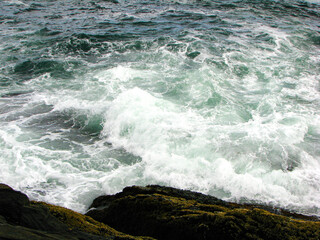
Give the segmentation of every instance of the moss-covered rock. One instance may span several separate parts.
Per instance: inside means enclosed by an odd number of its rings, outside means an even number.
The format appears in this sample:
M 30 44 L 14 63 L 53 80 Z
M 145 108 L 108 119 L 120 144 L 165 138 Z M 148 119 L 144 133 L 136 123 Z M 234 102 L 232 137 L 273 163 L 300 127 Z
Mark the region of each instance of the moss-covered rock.
M 276 214 L 253 205 L 241 205 L 232 203 L 228 203 L 215 198 L 198 193 L 171 188 L 156 186 L 148 186 L 146 187 L 134 187 L 126 188 L 123 192 L 110 196 L 103 196 L 96 199 L 93 203 L 91 207 L 96 209 L 91 210 L 86 214 L 97 220 L 105 223 L 121 231 L 136 235 L 146 235 L 154 237 L 158 239 L 269 239 L 320 239 L 320 222 L 314 221 L 306 221 Z
M 64 240 L 77 240 L 84 239 L 89 240 L 128 239 L 132 240 L 137 239 L 153 239 L 146 237 L 135 237 L 117 231 L 112 228 L 89 217 L 65 208 L 52 205 L 41 202 L 30 202 L 26 195 L 18 191 L 13 190 L 12 188 L 4 184 L 0 184 L 0 239 L 13 240 L 43 240 L 47 239 Z
M 75 230 L 92 234 L 100 236 L 110 237 L 118 239 L 129 239 L 133 240 L 135 239 L 139 240 L 148 239 L 153 239 L 148 237 L 136 237 L 125 234 L 114 229 L 103 223 L 97 221 L 90 217 L 73 211 L 69 209 L 49 204 L 42 202 L 31 202 L 35 205 L 42 205 L 48 208 L 50 213 L 58 219 L 67 226 L 69 230 Z
M 98 197 L 92 204 L 92 209 L 85 215 L 73 211 L 68 209 L 41 202 L 30 202 L 26 195 L 13 189 L 6 185 L 0 184 L 0 239 L 15 240 L 33 239 L 38 240 L 50 239 L 57 240 L 77 240 L 84 239 L 88 240 L 119 239 L 241 239 L 320 239 L 320 222 L 308 217 L 277 209 L 282 215 L 275 214 L 273 209 L 265 206 L 249 205 L 243 205 L 225 202 L 216 198 L 202 194 L 173 188 L 154 186 L 125 188 L 122 192 L 115 195 Z M 134 237 L 136 236 L 152 236 L 150 237 Z

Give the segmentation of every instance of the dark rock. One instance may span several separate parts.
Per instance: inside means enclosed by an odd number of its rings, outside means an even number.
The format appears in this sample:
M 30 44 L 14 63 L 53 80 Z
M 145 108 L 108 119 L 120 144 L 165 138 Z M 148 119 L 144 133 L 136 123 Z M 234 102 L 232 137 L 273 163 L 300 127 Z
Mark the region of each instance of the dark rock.
M 26 195 L 13 189 L 6 185 L 0 183 L 0 240 L 22 240 L 26 239 L 41 240 L 49 239 L 56 240 L 69 240 L 136 239 L 190 239 L 268 239 L 272 240 L 283 239 L 320 239 L 320 221 L 306 221 L 312 218 L 279 209 L 275 210 L 265 206 L 229 203 L 216 198 L 199 193 L 167 187 L 155 186 L 139 187 L 135 186 L 126 188 L 120 193 L 114 195 L 97 197 L 92 204 L 92 209 L 85 215 L 73 211 L 65 208 L 41 202 L 30 201 Z M 130 234 L 119 232 L 112 227 Z M 146 236 L 152 237 L 136 237 L 131 235 Z M 281 213 L 282 215 L 277 214 L 273 212 Z
M 27 239 L 37 240 L 78 240 L 78 238 L 74 236 L 70 235 L 64 236 L 63 234 L 51 233 L 46 232 L 28 228 L 20 226 L 16 226 L 8 224 L 1 224 L 0 227 L 0 239 L 3 240 L 29 240 Z
M 62 232 L 67 232 L 67 227 L 59 221 L 49 213 L 48 209 L 42 206 L 31 206 L 29 199 L 26 195 L 18 191 L 13 190 L 12 188 L 4 184 L 0 184 L 0 215 L 2 215 L 8 223 L 20 225 L 22 226 L 39 230 L 48 230 Z
M 0 184 L 0 240 L 43 240 L 47 239 L 58 240 L 84 240 L 132 239 L 152 239 L 147 237 L 135 237 L 119 232 L 104 224 L 96 221 L 89 217 L 64 208 L 40 202 L 30 202 L 26 195 L 18 191 L 13 190 L 12 188 L 4 184 Z
M 44 231 L 65 232 L 69 231 L 68 230 L 67 226 L 59 221 L 59 220 L 50 214 L 49 210 L 45 206 L 32 204 L 32 206 L 28 206 L 23 208 L 21 212 L 21 214 L 20 225 L 26 227 Z
M 316 221 L 311 221 L 297 220 L 291 217 L 278 215 L 260 208 L 256 205 L 243 205 L 225 202 L 215 198 L 198 193 L 171 188 L 157 186 L 138 187 L 137 186 L 126 188 L 122 192 L 115 195 L 98 197 L 92 204 L 92 209 L 86 214 L 99 221 L 105 223 L 121 231 L 136 235 L 145 235 L 160 239 L 250 239 L 320 239 L 320 222 Z
M 4 184 L 0 184 L 0 215 L 5 216 L 6 220 L 12 222 L 19 223 L 19 222 L 21 218 L 21 212 L 23 207 L 29 205 L 29 200 L 27 196 L 21 192 L 15 191 L 10 187 Z
M 183 198 L 187 200 L 195 200 L 200 203 L 207 204 L 218 204 L 222 206 L 230 206 L 229 203 L 212 196 L 207 195 L 200 193 L 187 190 L 183 190 L 170 187 L 166 187 L 157 185 L 149 185 L 145 187 L 133 186 L 124 188 L 123 191 L 114 195 L 109 195 L 97 197 L 93 202 L 89 208 L 105 208 L 115 200 L 127 196 L 134 196 L 140 194 L 161 194 L 168 195 L 174 197 L 179 197 Z

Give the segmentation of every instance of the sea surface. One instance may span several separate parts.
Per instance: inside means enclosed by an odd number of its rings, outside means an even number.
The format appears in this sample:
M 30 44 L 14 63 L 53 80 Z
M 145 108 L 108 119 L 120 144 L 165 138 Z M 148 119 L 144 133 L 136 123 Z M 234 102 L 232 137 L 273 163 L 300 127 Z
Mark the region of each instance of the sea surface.
M 94 198 L 102 194 L 113 194 L 130 185 L 158 184 L 197 191 L 230 201 L 241 203 L 256 203 L 285 208 L 303 214 L 320 216 L 320 1 L 270 0 L 76 0 L 0 0 L 0 181 L 26 193 L 31 199 L 49 202 L 84 213 Z

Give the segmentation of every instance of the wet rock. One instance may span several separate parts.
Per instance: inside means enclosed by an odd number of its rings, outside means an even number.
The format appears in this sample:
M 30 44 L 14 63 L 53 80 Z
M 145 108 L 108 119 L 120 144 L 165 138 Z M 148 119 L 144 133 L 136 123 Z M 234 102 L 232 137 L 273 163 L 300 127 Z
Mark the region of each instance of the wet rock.
M 171 188 L 157 186 L 137 187 L 133 187 L 125 188 L 122 192 L 115 195 L 98 197 L 92 204 L 92 209 L 86 214 L 96 220 L 107 224 L 112 227 L 124 232 L 135 235 L 145 235 L 160 239 L 250 239 L 319 239 L 320 237 L 320 221 L 306 221 L 276 214 L 261 208 L 263 206 L 251 205 L 243 205 L 225 202 L 213 197 L 208 196 L 198 193 Z

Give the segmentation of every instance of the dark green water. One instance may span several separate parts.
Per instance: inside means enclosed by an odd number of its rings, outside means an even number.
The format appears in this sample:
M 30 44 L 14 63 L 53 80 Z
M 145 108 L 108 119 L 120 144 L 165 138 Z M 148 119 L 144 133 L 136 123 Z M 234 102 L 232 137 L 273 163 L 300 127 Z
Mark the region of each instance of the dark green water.
M 320 3 L 316 1 L 228 0 L 212 1 L 146 1 L 106 1 L 71 0 L 59 1 L 4 0 L 0 2 L 0 180 L 27 193 L 31 198 L 57 204 L 83 212 L 97 195 L 108 193 L 114 193 L 129 185 L 160 184 L 198 191 L 231 201 L 270 204 L 306 214 L 320 215 Z

